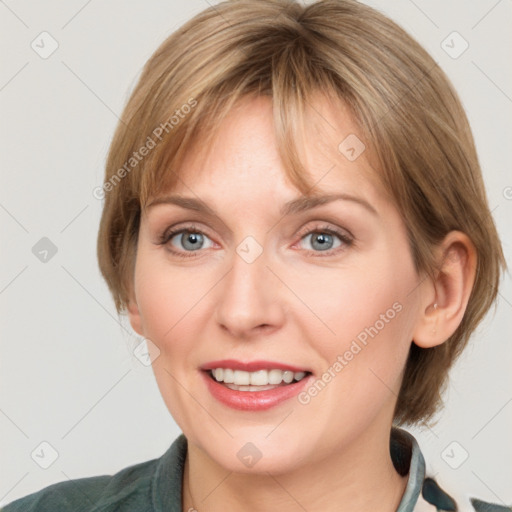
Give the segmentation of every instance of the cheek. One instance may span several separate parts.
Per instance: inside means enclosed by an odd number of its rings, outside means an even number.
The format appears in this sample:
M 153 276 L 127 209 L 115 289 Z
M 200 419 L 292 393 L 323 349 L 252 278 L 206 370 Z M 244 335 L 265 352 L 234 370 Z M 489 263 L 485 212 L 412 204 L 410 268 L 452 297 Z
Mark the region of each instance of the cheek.
M 135 273 L 136 295 L 145 337 L 153 341 L 161 351 L 167 351 L 171 349 L 171 341 L 174 349 L 179 350 L 180 346 L 179 340 L 183 340 L 193 335 L 198 324 L 198 316 L 201 311 L 201 302 L 212 288 L 214 281 L 208 270 L 198 266 L 193 268 L 184 266 L 172 265 L 164 258 L 155 256 L 148 252 L 141 251 Z
M 357 265 L 349 268 L 317 268 L 314 276 L 304 276 L 294 282 L 296 286 L 294 290 L 311 312 L 305 311 L 301 321 L 309 325 L 309 331 L 314 328 L 321 334 L 323 349 L 328 353 L 346 349 L 352 340 L 359 338 L 364 345 L 364 341 L 378 335 L 379 339 L 396 339 L 407 320 L 406 300 L 411 300 L 408 295 L 414 284 L 414 273 L 404 261 L 399 270 L 394 258 L 380 254 L 380 257 L 366 258 Z
M 379 258 L 360 270 L 345 274 L 342 278 L 332 280 L 326 293 L 332 298 L 332 302 L 324 301 L 323 306 L 324 321 L 334 331 L 336 335 L 323 337 L 328 343 L 323 344 L 323 356 L 330 366 L 338 360 L 338 375 L 344 375 L 336 382 L 337 391 L 348 403 L 361 404 L 381 403 L 397 394 L 400 386 L 401 376 L 407 357 L 412 337 L 415 307 L 413 290 L 416 283 L 414 268 L 405 261 L 396 262 L 391 256 L 387 258 Z

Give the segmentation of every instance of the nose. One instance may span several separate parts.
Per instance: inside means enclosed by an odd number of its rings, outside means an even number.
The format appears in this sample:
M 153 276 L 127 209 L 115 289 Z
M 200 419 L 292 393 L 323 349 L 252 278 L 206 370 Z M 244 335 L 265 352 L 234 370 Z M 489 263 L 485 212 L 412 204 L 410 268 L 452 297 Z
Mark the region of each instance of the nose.
M 250 339 L 263 333 L 268 334 L 280 328 L 285 320 L 285 286 L 274 269 L 270 268 L 269 261 L 264 250 L 254 261 L 247 260 L 235 252 L 232 259 L 233 263 L 231 269 L 222 280 L 219 290 L 219 298 L 216 309 L 215 317 L 218 324 L 233 337 L 239 339 Z

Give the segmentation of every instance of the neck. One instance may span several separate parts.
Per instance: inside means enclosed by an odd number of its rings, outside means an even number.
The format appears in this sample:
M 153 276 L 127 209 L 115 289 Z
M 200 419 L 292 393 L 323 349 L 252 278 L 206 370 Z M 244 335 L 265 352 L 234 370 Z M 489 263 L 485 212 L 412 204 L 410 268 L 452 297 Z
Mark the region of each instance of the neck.
M 396 512 L 407 484 L 408 476 L 400 476 L 394 468 L 389 449 L 389 431 L 384 431 L 379 436 L 373 431 L 367 431 L 342 450 L 334 452 L 327 458 L 303 465 L 291 472 L 275 474 L 266 473 L 237 473 L 229 471 L 216 464 L 206 453 L 196 446 L 189 443 L 183 478 L 183 511 L 195 510 L 205 512 L 210 510 L 262 512 L 278 509 L 282 512 L 295 512 L 301 508 L 305 510 L 339 511 L 356 512 L 371 510 L 378 510 L 382 512 Z

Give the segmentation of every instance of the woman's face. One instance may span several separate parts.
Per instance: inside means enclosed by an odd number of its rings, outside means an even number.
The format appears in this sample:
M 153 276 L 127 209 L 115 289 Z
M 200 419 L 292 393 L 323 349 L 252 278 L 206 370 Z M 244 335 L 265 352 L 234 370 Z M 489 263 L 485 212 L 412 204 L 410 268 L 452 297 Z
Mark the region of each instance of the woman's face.
M 366 435 L 388 440 L 393 411 L 419 310 L 420 277 L 415 272 L 402 219 L 373 176 L 365 153 L 354 136 L 359 132 L 347 112 L 320 100 L 308 126 L 304 151 L 315 194 L 341 194 L 345 197 L 306 209 L 285 207 L 302 196 L 286 178 L 274 139 L 270 99 L 247 99 L 225 120 L 214 144 L 207 148 L 198 144 L 181 167 L 179 186 L 154 198 L 186 197 L 206 204 L 211 212 L 163 201 L 151 205 L 141 218 L 135 273 L 134 298 L 129 310 L 133 328 L 157 346 L 160 352 L 152 364 L 158 385 L 168 409 L 188 439 L 218 465 L 233 471 L 279 472 L 314 463 L 348 448 Z M 284 384 L 265 391 L 231 390 L 229 381 L 264 383 L 266 378 L 301 378 L 301 372 L 309 372 L 299 383 Z M 215 383 L 204 367 L 227 367 L 220 373 L 229 383 Z M 168 236 L 170 227 L 175 231 L 191 230 Z M 256 360 L 262 365 L 243 366 Z M 256 370 L 247 375 L 242 369 Z

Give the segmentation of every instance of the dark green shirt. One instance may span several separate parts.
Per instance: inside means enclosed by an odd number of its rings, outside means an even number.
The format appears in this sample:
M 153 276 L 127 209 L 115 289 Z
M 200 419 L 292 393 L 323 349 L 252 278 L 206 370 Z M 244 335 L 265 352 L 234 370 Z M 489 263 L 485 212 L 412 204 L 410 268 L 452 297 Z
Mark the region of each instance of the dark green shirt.
M 15 501 L 3 507 L 0 512 L 182 512 L 182 498 L 181 493 L 183 472 L 187 449 L 187 440 L 182 433 L 161 457 L 124 468 L 115 474 L 90 477 L 56 483 Z M 390 441 L 391 456 L 396 470 L 403 475 L 409 474 L 408 483 L 397 512 L 451 511 L 460 510 L 450 496 L 440 488 L 434 479 L 425 477 L 425 464 L 423 456 L 415 439 L 410 433 L 398 428 L 393 428 Z M 512 508 L 488 503 L 479 500 L 471 499 L 472 508 L 477 512 L 512 512 Z M 463 510 L 467 510 L 465 503 Z

